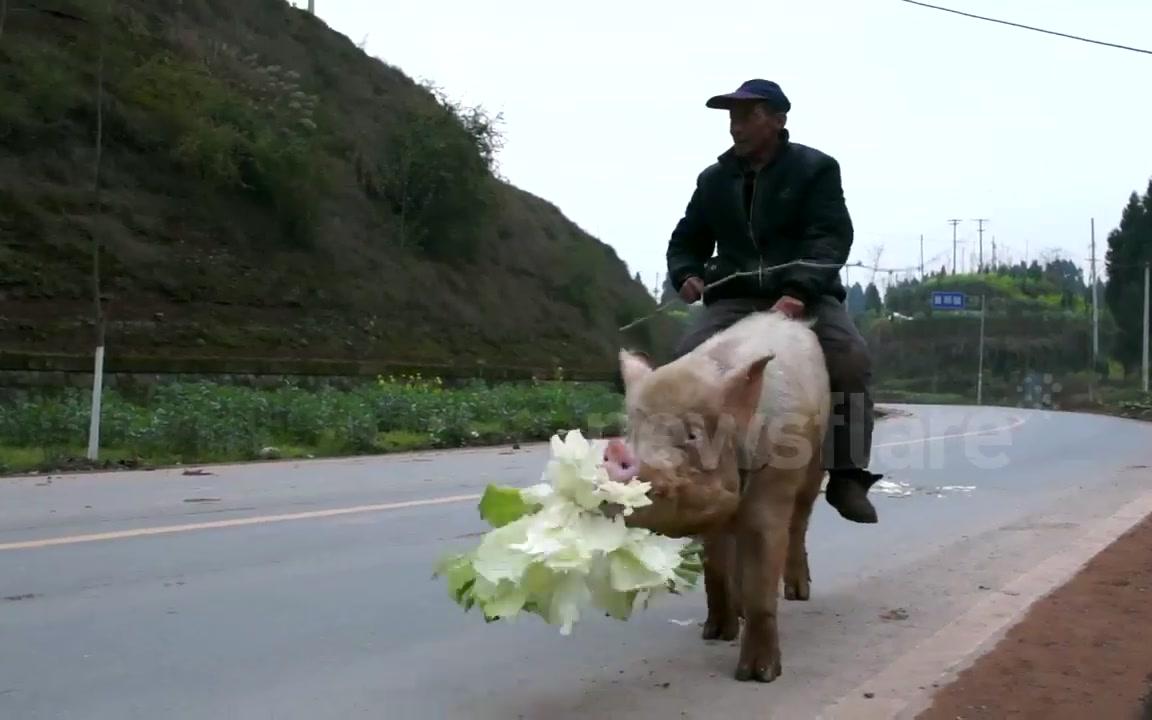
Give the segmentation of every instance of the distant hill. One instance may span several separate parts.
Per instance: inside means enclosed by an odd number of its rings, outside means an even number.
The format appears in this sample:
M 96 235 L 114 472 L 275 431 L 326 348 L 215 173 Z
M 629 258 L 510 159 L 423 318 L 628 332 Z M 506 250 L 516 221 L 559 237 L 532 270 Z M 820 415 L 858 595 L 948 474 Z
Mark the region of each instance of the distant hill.
M 283 0 L 11 0 L 0 44 L 0 314 L 0 349 L 84 353 L 92 349 L 92 246 L 99 239 L 109 355 L 337 358 L 611 368 L 619 345 L 659 346 L 657 325 L 622 338 L 616 328 L 655 309 L 655 302 L 611 248 L 584 232 L 548 202 L 494 177 L 490 163 L 499 138 L 485 112 L 455 106 Z M 93 193 L 98 74 L 103 59 L 101 206 Z

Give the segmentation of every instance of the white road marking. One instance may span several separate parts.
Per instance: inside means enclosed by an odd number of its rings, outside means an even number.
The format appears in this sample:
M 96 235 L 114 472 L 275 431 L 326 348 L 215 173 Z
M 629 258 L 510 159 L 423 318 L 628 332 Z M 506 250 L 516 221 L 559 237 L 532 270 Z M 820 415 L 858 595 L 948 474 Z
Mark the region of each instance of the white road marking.
M 468 494 L 399 502 L 376 504 L 274 515 L 262 515 L 226 520 L 198 523 L 141 528 L 109 532 L 57 537 L 0 544 L 0 551 L 35 549 L 55 546 L 215 529 L 219 529 L 374 512 L 382 512 L 417 507 L 440 505 L 480 500 L 481 494 Z M 975 436 L 1014 429 L 1025 423 L 1024 417 L 1017 417 L 1012 423 L 995 428 L 877 444 L 873 447 L 886 447 Z
M 275 515 L 267 515 L 199 523 L 142 528 L 111 532 L 69 536 L 0 544 L 0 551 L 28 549 L 89 542 L 213 529 L 227 528 L 270 523 L 339 516 L 360 513 L 387 511 L 408 508 L 455 503 L 480 499 L 481 495 L 459 495 L 409 501 L 358 506 Z

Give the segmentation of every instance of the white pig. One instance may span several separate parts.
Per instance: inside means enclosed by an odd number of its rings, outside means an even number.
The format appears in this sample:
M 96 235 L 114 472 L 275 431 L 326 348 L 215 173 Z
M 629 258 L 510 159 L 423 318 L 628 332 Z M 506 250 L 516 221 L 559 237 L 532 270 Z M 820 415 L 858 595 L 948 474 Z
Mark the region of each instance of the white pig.
M 653 368 L 643 356 L 626 351 L 620 353 L 628 422 L 626 438 L 610 441 L 605 452 L 605 463 L 611 477 L 624 482 L 636 478 L 651 483 L 652 505 L 635 511 L 625 522 L 672 536 L 696 535 L 704 540 L 708 616 L 703 638 L 733 640 L 740 635 L 740 618 L 745 624 L 736 679 L 770 682 L 781 674 L 781 660 L 777 628 L 777 594 L 782 575 L 787 599 L 808 600 L 810 580 L 805 542 L 808 520 L 823 478 L 822 447 L 830 409 L 829 381 L 822 351 L 809 321 L 789 319 L 779 313 L 761 312 L 746 317 L 673 362 Z

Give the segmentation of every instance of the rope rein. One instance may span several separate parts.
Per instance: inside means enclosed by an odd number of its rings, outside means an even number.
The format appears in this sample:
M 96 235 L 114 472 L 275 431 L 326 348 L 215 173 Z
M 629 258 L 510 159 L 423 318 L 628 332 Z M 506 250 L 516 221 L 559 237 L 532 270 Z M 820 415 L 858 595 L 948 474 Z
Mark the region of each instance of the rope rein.
M 745 271 L 733 273 L 705 286 L 702 293 L 717 287 L 732 280 L 744 277 L 761 277 L 766 272 L 772 272 L 793 267 L 800 266 L 827 269 L 840 269 L 848 267 L 855 267 L 868 268 L 862 263 L 821 263 L 804 260 L 795 260 L 783 264 L 761 268 L 751 271 Z M 642 323 L 652 319 L 676 305 L 678 299 L 661 304 L 654 312 L 633 321 L 619 328 L 620 333 L 626 331 Z

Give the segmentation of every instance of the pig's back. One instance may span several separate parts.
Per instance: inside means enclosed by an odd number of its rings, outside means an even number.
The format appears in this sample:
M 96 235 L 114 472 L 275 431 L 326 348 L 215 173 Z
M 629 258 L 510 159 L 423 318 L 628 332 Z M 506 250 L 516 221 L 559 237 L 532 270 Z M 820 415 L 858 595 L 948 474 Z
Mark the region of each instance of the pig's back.
M 809 321 L 791 320 L 778 313 L 760 312 L 748 316 L 724 331 L 714 336 L 699 349 L 705 350 L 722 344 L 731 349 L 733 366 L 739 367 L 755 360 L 770 352 L 775 356 L 765 367 L 765 380 L 760 401 L 761 412 L 768 418 L 795 415 L 817 419 L 822 427 L 826 426 L 830 402 L 829 381 L 823 352 Z

